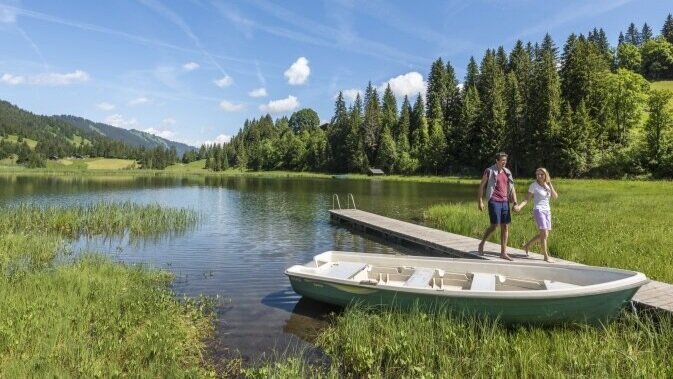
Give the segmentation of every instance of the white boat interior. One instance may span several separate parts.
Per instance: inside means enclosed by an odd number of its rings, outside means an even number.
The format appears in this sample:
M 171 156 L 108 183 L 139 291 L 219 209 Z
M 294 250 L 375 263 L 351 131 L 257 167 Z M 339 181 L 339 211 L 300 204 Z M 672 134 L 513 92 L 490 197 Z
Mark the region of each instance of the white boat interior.
M 633 279 L 634 275 L 642 276 L 639 281 L 646 280 L 644 275 L 629 271 L 577 265 L 563 265 L 534 263 L 493 262 L 465 259 L 449 259 L 425 257 L 392 256 L 375 254 L 338 252 L 329 251 L 314 257 L 313 261 L 303 265 L 293 266 L 287 270 L 289 275 L 295 274 L 329 280 L 343 281 L 371 286 L 400 287 L 400 290 L 425 290 L 473 292 L 558 291 L 571 290 L 623 280 Z

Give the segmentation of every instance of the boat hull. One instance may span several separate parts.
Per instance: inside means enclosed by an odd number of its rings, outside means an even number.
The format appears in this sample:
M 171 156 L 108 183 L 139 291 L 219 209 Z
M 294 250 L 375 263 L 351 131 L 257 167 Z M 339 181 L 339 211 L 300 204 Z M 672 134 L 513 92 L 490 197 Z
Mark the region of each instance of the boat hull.
M 321 280 L 305 278 L 288 274 L 292 287 L 298 294 L 319 301 L 342 306 L 358 303 L 369 306 L 390 306 L 404 308 L 415 306 L 429 310 L 443 308 L 458 314 L 475 315 L 499 320 L 509 324 L 520 324 L 599 323 L 607 321 L 618 314 L 620 310 L 626 306 L 639 288 L 628 288 L 604 293 L 552 298 L 507 298 L 451 296 L 440 292 L 436 295 L 404 292 L 373 286 L 352 285 Z

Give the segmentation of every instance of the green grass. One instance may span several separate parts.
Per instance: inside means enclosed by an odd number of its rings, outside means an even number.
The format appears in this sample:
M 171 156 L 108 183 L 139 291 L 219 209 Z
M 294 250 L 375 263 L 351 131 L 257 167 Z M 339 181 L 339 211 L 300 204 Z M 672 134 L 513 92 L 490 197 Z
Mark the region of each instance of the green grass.
M 552 202 L 553 227 L 549 241 L 549 251 L 552 256 L 585 264 L 630 269 L 643 272 L 651 278 L 666 282 L 673 282 L 672 257 L 673 235 L 670 215 L 673 211 L 673 204 L 670 200 L 673 192 L 673 182 L 657 181 L 557 180 L 555 185 L 559 193 L 559 199 Z M 426 224 L 454 233 L 480 238 L 488 224 L 487 212 L 478 212 L 476 201 L 467 203 L 435 205 L 425 212 Z M 530 204 L 518 215 L 514 214 L 510 231 L 510 246 L 519 247 L 537 233 L 531 214 L 532 205 Z M 519 201 L 523 200 L 527 190 L 527 185 L 517 187 Z M 499 233 L 492 235 L 491 241 L 499 243 Z
M 206 160 L 202 159 L 203 160 L 199 160 L 185 164 L 183 163 L 177 163 L 173 165 L 166 167 L 165 170 L 169 171 L 192 172 L 202 172 L 206 171 L 204 168 Z
M 318 338 L 318 342 L 344 377 L 390 378 L 394 377 L 439 378 L 468 377 L 485 378 L 560 377 L 671 377 L 673 373 L 673 319 L 667 316 L 655 322 L 646 315 L 636 316 L 624 313 L 620 319 L 603 327 L 572 325 L 554 328 L 528 327 L 505 328 L 497 323 L 473 318 L 463 318 L 441 311 L 426 313 L 417 310 L 407 311 L 369 311 L 356 307 L 344 311 Z
M 673 81 L 658 81 L 656 82 L 651 82 L 650 84 L 650 88 L 653 89 L 662 89 L 667 90 L 673 92 Z M 671 99 L 668 104 L 670 109 L 673 105 L 673 99 Z
M 4 138 L 0 136 L 0 140 L 6 140 L 7 142 L 18 143 L 18 140 L 19 136 L 15 135 L 8 135 Z M 33 149 L 35 148 L 37 144 L 36 140 L 29 139 L 27 138 L 23 138 L 23 142 L 24 140 L 32 150 Z
M 87 164 L 87 169 L 92 170 L 119 170 L 124 169 L 135 168 L 136 164 L 136 160 L 126 159 L 98 158 L 94 158 L 92 159 L 86 159 L 83 161 Z
M 210 300 L 178 300 L 170 290 L 171 274 L 138 266 L 131 266 L 113 262 L 96 254 L 85 254 L 72 260 L 54 259 L 68 252 L 68 240 L 79 235 L 114 235 L 128 231 L 141 235 L 179 230 L 197 221 L 194 212 L 177 209 L 163 209 L 154 205 L 142 206 L 129 203 L 105 203 L 80 207 L 41 207 L 30 205 L 0 208 L 0 334 L 0 377 L 212 377 L 214 372 L 205 356 L 205 341 L 213 334 L 213 317 Z

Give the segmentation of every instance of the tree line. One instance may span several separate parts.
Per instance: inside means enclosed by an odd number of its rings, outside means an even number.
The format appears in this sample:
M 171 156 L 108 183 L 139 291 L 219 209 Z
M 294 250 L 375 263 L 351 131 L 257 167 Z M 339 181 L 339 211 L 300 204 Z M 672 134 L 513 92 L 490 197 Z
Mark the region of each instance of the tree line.
M 321 125 L 317 115 L 312 109 L 302 109 L 291 116 L 273 120 L 270 115 L 246 121 L 240 131 L 229 143 L 202 146 L 199 152 L 182 158 L 186 161 L 206 158 L 208 168 L 217 171 L 234 166 L 256 170 L 282 169 L 339 172 L 361 172 L 370 167 L 379 167 L 390 173 L 413 174 L 475 174 L 492 162 L 494 153 L 503 150 L 510 154 L 511 167 L 516 174 L 529 173 L 539 166 L 545 166 L 557 175 L 569 177 L 620 177 L 627 175 L 673 176 L 673 118 L 670 107 L 671 92 L 651 89 L 649 80 L 673 79 L 673 18 L 669 13 L 659 35 L 655 36 L 647 23 L 639 30 L 633 23 L 620 35 L 618 47 L 611 47 L 603 30 L 594 28 L 586 34 L 570 34 L 560 50 L 548 34 L 538 43 L 517 41 L 509 53 L 502 47 L 486 50 L 480 62 L 471 56 L 463 81 L 459 83 L 452 65 L 439 58 L 431 64 L 425 96 L 418 95 L 413 102 L 405 95 L 400 108 L 389 85 L 380 97 L 378 88 L 369 83 L 362 98 L 358 95 L 348 106 L 342 93 L 338 94 L 334 106 L 334 114 L 329 123 Z

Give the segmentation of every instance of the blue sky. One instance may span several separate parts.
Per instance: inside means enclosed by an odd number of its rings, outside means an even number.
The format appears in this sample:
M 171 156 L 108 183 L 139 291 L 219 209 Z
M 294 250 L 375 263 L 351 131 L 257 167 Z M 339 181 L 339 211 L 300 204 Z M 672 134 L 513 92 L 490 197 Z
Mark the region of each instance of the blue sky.
M 461 81 L 471 54 L 480 62 L 485 49 L 502 45 L 509 51 L 517 39 L 536 42 L 549 32 L 559 48 L 571 32 L 585 33 L 592 27 L 603 27 L 611 43 L 616 45 L 617 35 L 633 22 L 640 27 L 646 21 L 658 35 L 667 14 L 673 12 L 671 1 L 530 1 L 526 0 L 454 1 L 273 1 L 143 0 L 87 1 L 58 1 L 0 0 L 0 97 L 36 114 L 70 114 L 122 127 L 148 131 L 167 138 L 196 145 L 209 141 L 223 141 L 238 131 L 245 119 L 271 113 L 274 119 L 308 106 L 316 110 L 323 121 L 332 117 L 335 94 L 342 90 L 351 96 L 364 89 L 368 81 L 381 88 L 389 82 L 399 99 L 422 91 L 431 63 L 438 57 L 451 61 Z

